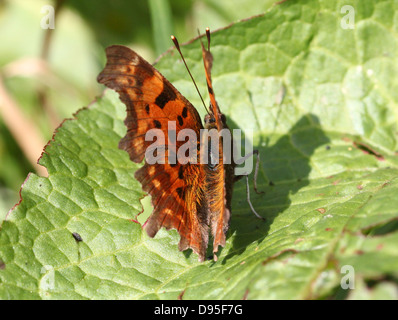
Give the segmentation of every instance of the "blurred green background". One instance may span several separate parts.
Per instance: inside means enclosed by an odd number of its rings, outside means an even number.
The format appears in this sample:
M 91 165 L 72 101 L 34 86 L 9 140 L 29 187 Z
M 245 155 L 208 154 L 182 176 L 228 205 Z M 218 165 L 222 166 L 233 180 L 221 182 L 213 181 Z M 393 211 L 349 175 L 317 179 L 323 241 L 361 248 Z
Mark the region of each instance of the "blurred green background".
M 9 210 L 19 199 L 19 190 L 29 171 L 45 176 L 46 170 L 35 164 L 45 145 L 51 138 L 54 131 L 64 118 L 71 118 L 76 111 L 88 105 L 102 92 L 103 88 L 96 83 L 96 78 L 105 63 L 104 48 L 112 44 L 124 44 L 134 49 L 151 63 L 163 52 L 171 46 L 170 34 L 174 34 L 182 44 L 196 36 L 198 28 L 202 33 L 207 26 L 212 30 L 226 26 L 239 20 L 263 13 L 274 4 L 277 0 L 201 0 L 150 0 L 146 1 L 108 0 L 97 1 L 91 0 L 56 0 L 52 1 L 32 0 L 0 0 L 0 212 L 1 222 Z M 51 5 L 55 10 L 55 29 L 42 29 L 41 22 L 48 22 L 46 5 Z

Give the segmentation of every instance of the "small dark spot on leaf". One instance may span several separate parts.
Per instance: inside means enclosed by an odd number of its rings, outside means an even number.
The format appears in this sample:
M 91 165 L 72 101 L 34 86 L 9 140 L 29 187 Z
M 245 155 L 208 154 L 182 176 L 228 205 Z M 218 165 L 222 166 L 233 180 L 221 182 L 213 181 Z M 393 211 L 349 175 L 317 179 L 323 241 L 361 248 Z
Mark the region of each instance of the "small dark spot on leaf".
M 362 151 L 366 154 L 368 154 L 372 155 L 377 158 L 377 160 L 381 161 L 385 160 L 384 159 L 383 155 L 382 155 L 373 149 L 369 146 L 361 142 L 354 142 L 353 145 L 358 149 Z
M 326 228 L 325 231 L 332 231 L 334 229 L 330 228 Z
M 356 249 L 355 254 L 360 255 L 364 254 L 364 251 L 362 250 L 357 250 Z
M 326 210 L 325 208 L 317 208 L 319 209 L 315 209 L 322 214 L 323 214 L 327 211 Z
M 184 292 L 185 294 L 185 289 L 179 294 L 177 299 L 180 300 L 184 299 L 183 298 Z
M 331 148 L 328 144 L 326 147 L 326 150 L 330 150 Z
M 76 241 L 77 242 L 82 242 L 83 240 L 81 236 L 77 232 L 73 232 L 75 233 L 72 233 L 72 235 Z
M 242 298 L 242 300 L 247 300 L 248 295 L 249 293 L 249 289 L 246 289 L 246 290 Z
M 6 266 L 4 262 L 0 260 L 0 270 L 4 270 Z
M 340 253 L 344 253 L 346 249 L 346 247 L 342 247 L 340 250 Z
M 362 190 L 363 188 L 363 186 L 362 185 L 358 185 L 357 188 L 358 190 Z
M 269 181 L 269 186 L 274 186 L 276 185 L 272 182 L 274 181 Z

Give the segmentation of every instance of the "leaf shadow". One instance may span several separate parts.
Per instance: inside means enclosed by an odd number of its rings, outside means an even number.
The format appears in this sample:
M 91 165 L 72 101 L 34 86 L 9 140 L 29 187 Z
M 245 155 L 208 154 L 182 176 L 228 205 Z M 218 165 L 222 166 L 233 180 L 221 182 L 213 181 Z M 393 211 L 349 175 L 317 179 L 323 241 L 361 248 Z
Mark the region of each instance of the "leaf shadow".
M 311 171 L 310 159 L 316 149 L 330 141 L 321 128 L 319 118 L 310 113 L 301 117 L 291 128 L 288 133 L 280 137 L 271 147 L 268 140 L 261 139 L 257 147 L 260 153 L 261 161 L 257 181 L 259 191 L 264 191 L 264 194 L 256 194 L 253 189 L 253 173 L 249 176 L 251 202 L 258 213 L 266 219 L 266 221 L 259 220 L 251 210 L 246 198 L 246 183 L 244 178 L 235 184 L 232 205 L 231 223 L 227 237 L 227 241 L 233 234 L 232 246 L 228 253 L 223 259 L 222 263 L 225 264 L 230 258 L 242 254 L 250 244 L 255 243 L 259 244 L 266 239 L 274 219 L 291 205 L 290 196 L 309 184 L 308 178 Z M 237 127 L 235 123 L 228 122 L 232 128 Z

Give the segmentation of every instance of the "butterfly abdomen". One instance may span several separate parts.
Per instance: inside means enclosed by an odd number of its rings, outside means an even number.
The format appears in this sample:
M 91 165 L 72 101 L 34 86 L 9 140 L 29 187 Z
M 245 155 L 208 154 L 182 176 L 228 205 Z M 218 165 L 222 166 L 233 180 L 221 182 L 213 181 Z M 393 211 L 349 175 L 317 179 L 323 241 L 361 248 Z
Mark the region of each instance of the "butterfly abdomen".
M 208 162 L 206 166 L 206 195 L 210 216 L 210 221 L 209 225 L 213 239 L 213 251 L 214 253 L 218 251 L 218 246 L 225 246 L 226 239 L 226 235 L 229 225 L 231 210 L 231 203 L 234 178 L 234 163 L 224 163 L 224 157 L 223 138 L 220 134 L 216 148 L 211 147 L 212 142 L 208 140 L 207 152 L 208 150 Z M 208 119 L 206 129 L 216 129 L 220 133 L 215 122 Z M 229 130 L 225 123 L 224 129 Z M 213 256 L 216 260 L 216 255 Z M 232 150 L 232 148 L 227 149 Z

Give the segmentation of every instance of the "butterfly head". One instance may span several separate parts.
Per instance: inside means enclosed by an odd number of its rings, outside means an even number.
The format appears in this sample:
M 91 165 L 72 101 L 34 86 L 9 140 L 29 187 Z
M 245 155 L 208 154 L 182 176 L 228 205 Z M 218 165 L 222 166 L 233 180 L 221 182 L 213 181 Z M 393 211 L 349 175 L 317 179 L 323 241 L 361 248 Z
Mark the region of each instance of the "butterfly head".
M 202 49 L 202 55 L 203 59 L 206 78 L 207 85 L 210 101 L 210 105 L 209 110 L 206 106 L 198 88 L 190 71 L 186 63 L 180 48 L 178 41 L 175 36 L 171 36 L 172 41 L 174 42 L 175 46 L 181 57 L 200 97 L 205 108 L 207 113 L 204 119 L 205 124 L 205 128 L 209 129 L 214 128 L 220 130 L 227 127 L 226 122 L 226 118 L 221 112 L 217 103 L 215 99 L 211 77 L 211 70 L 213 62 L 213 57 L 210 51 L 210 29 L 206 27 L 207 49 L 203 43 L 199 32 L 199 37 Z
M 220 109 L 216 101 L 212 83 L 211 76 L 211 70 L 213 63 L 213 57 L 210 51 L 210 32 L 209 28 L 206 28 L 207 48 L 204 45 L 201 39 L 199 37 L 202 49 L 202 54 L 204 65 L 205 72 L 207 85 L 210 101 L 209 113 L 205 117 L 205 125 L 206 129 L 209 126 L 216 129 L 220 130 L 224 128 L 227 128 L 225 115 L 221 113 Z
M 226 120 L 226 116 L 224 114 L 220 113 L 217 114 L 217 119 L 218 117 L 219 121 L 216 120 L 216 116 L 212 113 L 210 111 L 210 113 L 205 115 L 204 120 L 205 128 L 209 130 L 214 128 L 219 130 L 225 128 L 227 128 Z M 218 126 L 218 124 L 221 124 L 221 127 Z

